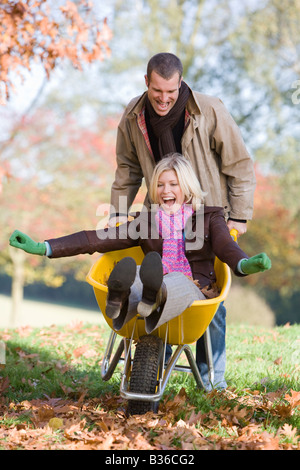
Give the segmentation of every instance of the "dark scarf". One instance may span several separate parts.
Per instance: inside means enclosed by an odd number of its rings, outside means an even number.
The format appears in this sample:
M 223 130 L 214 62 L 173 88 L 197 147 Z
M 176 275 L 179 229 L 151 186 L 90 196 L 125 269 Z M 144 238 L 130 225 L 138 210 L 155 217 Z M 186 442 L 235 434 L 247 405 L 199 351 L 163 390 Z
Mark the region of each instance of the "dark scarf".
M 154 110 L 147 96 L 146 99 L 146 107 L 150 119 L 150 123 L 154 133 L 158 140 L 159 153 L 161 158 L 171 152 L 176 152 L 176 147 L 172 130 L 179 120 L 184 110 L 190 94 L 190 91 L 186 83 L 182 81 L 177 101 L 167 115 L 163 116 L 158 115 Z

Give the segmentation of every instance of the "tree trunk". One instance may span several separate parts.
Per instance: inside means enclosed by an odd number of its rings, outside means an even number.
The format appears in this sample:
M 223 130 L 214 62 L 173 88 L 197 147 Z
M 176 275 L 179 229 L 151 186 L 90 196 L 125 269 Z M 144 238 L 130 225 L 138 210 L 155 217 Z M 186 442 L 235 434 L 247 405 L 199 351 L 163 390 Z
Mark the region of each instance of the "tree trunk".
M 24 285 L 24 268 L 25 254 L 23 251 L 14 249 L 10 247 L 10 254 L 13 264 L 12 287 L 11 291 L 12 305 L 10 317 L 10 326 L 15 327 L 21 311 L 21 307 L 23 299 Z

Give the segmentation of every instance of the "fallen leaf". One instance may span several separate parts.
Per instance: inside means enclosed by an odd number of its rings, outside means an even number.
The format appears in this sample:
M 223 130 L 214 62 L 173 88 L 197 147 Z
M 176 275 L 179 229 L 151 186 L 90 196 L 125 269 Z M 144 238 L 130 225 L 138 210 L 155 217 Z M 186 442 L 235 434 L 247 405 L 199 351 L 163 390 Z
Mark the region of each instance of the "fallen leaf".
M 289 438 L 293 438 L 295 437 L 297 433 L 297 429 L 292 427 L 293 426 L 286 423 L 280 430 L 279 432 L 280 434 L 285 436 Z
M 38 410 L 37 416 L 39 421 L 48 421 L 52 418 L 54 417 L 54 411 L 52 407 L 46 405 L 42 405 Z
M 72 355 L 73 353 L 73 356 L 77 358 L 83 355 L 89 348 L 89 346 L 88 345 L 84 345 L 82 346 L 81 346 L 73 350 Z
M 284 398 L 285 398 L 286 402 L 287 400 L 291 405 L 291 406 L 295 407 L 299 405 L 300 405 L 300 391 L 295 391 L 291 390 L 290 393 L 291 394 L 286 394 Z
M 54 417 L 50 419 L 48 424 L 50 428 L 54 431 L 55 431 L 62 428 L 64 423 L 62 419 Z

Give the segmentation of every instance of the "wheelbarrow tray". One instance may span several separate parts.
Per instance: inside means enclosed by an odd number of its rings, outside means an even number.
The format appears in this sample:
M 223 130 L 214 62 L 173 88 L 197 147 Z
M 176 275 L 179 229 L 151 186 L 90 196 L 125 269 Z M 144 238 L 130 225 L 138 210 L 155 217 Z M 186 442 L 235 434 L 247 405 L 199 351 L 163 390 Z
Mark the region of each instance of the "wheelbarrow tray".
M 217 281 L 217 285 L 221 293 L 216 298 L 196 301 L 180 315 L 161 326 L 151 333 L 153 336 L 157 336 L 169 344 L 176 345 L 192 344 L 202 336 L 208 327 L 216 312 L 220 304 L 227 297 L 231 283 L 231 275 L 229 267 L 217 258 L 215 260 L 215 269 Z M 119 335 L 125 338 L 130 338 L 137 340 L 146 334 L 144 321 L 138 321 L 134 318 L 117 331 L 113 329 L 113 325 L 112 320 L 107 317 L 105 313 L 106 299 L 108 290 L 107 285 L 107 281 L 110 274 L 116 263 L 126 256 L 133 256 L 138 266 L 142 262 L 144 255 L 140 247 L 135 247 L 127 249 L 115 251 L 103 254 L 99 257 L 91 268 L 87 276 L 86 280 L 93 288 L 98 305 L 108 325 Z

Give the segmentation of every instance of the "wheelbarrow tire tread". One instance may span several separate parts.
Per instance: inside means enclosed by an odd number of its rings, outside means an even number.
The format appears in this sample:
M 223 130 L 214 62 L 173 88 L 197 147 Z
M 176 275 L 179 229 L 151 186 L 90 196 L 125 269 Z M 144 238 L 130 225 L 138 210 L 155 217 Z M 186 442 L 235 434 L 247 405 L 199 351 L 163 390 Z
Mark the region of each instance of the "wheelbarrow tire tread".
M 157 337 L 148 335 L 140 338 L 137 343 L 133 363 L 130 380 L 130 391 L 135 393 L 148 394 L 152 394 L 156 392 L 156 388 L 158 384 L 158 377 L 159 367 L 162 363 L 163 347 L 163 341 Z M 135 400 L 129 400 L 128 405 L 128 414 L 143 414 L 149 411 L 157 412 L 159 401 L 155 402 Z

